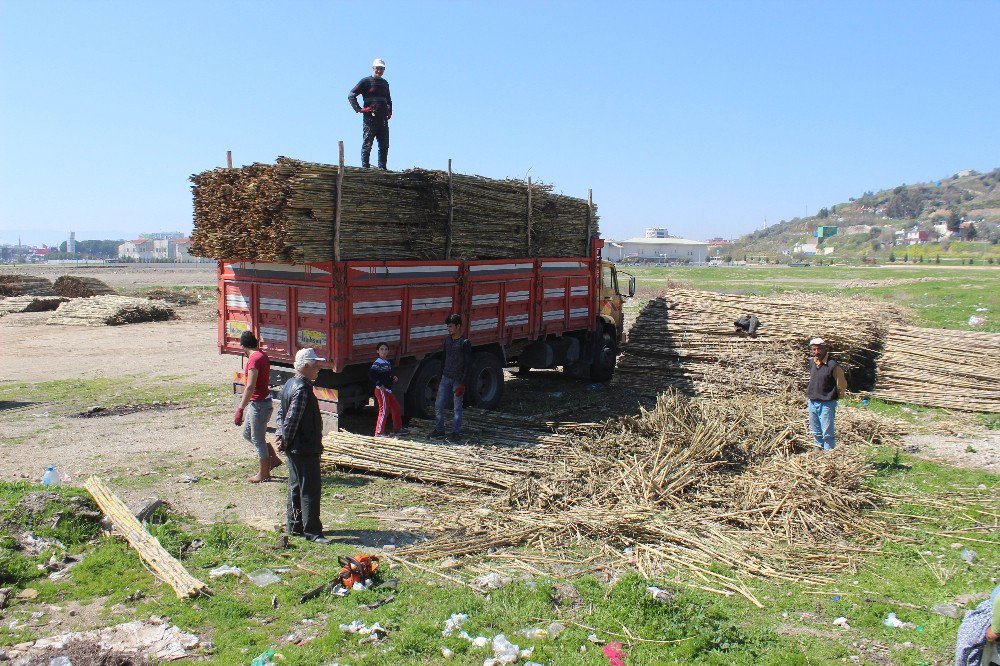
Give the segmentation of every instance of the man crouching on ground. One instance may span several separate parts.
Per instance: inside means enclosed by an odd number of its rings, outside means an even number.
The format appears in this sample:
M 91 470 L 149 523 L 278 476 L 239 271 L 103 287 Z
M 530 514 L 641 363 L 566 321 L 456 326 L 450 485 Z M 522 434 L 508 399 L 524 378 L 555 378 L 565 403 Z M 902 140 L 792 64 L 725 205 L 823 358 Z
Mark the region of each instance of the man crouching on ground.
M 835 446 L 835 435 L 834 420 L 839 397 L 845 395 L 847 388 L 846 378 L 843 370 L 836 360 L 830 358 L 828 344 L 821 338 L 813 338 L 810 342 L 811 360 L 809 366 L 809 383 L 807 388 L 809 423 L 816 445 L 825 450 L 833 450 Z
M 320 372 L 319 362 L 326 359 L 318 357 L 312 347 L 298 350 L 294 363 L 295 375 L 282 386 L 280 404 L 277 414 L 277 439 L 280 451 L 286 452 L 288 467 L 288 496 L 286 514 L 286 530 L 289 535 L 303 536 L 308 540 L 325 544 L 331 541 L 324 536 L 320 518 L 321 482 L 320 457 L 322 450 L 323 423 L 317 399 L 313 391 L 313 385 Z

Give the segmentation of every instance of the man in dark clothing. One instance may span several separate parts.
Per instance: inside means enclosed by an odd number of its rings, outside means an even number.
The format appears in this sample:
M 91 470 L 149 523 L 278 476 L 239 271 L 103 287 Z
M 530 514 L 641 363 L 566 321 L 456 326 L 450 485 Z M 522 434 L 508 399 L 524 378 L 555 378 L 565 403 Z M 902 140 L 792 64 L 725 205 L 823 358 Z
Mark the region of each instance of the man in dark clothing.
M 460 314 L 451 314 L 445 320 L 448 333 L 443 342 L 442 374 L 439 383 L 435 404 L 436 426 L 430 437 L 437 438 L 445 438 L 444 419 L 444 411 L 450 399 L 453 403 L 453 421 L 451 433 L 448 437 L 450 441 L 461 441 L 461 425 L 464 393 L 472 370 L 472 349 L 469 340 L 461 334 L 462 322 Z
M 363 114 L 362 168 L 369 168 L 371 151 L 374 141 L 378 139 L 378 166 L 383 170 L 387 168 L 387 160 L 389 145 L 389 134 L 388 121 L 392 116 L 392 103 L 389 84 L 383 77 L 386 63 L 380 58 L 373 61 L 373 75 L 362 79 L 349 93 L 348 100 L 354 110 Z M 363 95 L 364 107 L 360 106 L 357 100 L 358 95 Z
M 756 337 L 756 332 L 760 325 L 760 321 L 756 316 L 749 314 L 743 314 L 733 322 L 737 333 L 744 333 L 752 337 Z
M 289 472 L 286 517 L 287 534 L 301 536 L 317 543 L 331 543 L 324 535 L 320 517 L 321 483 L 320 456 L 322 449 L 323 422 L 317 399 L 311 386 L 320 373 L 319 361 L 326 360 L 317 356 L 312 348 L 298 350 L 294 364 L 296 375 L 284 384 L 281 393 L 281 402 L 277 415 L 277 438 L 280 450 L 286 452 Z
M 835 449 L 835 438 L 834 419 L 839 397 L 845 394 L 847 387 L 846 378 L 843 370 L 836 360 L 830 358 L 828 347 L 822 338 L 815 338 L 810 341 L 811 358 L 809 366 L 810 381 L 807 388 L 809 423 L 816 445 L 826 450 Z

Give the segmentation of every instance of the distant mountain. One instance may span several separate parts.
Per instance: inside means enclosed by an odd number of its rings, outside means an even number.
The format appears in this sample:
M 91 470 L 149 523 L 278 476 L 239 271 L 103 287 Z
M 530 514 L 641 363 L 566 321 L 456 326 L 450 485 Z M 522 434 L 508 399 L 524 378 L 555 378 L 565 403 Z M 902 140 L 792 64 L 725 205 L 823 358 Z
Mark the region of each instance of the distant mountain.
M 944 244 L 960 239 L 976 241 L 976 245 L 989 242 L 994 247 L 964 248 L 974 254 L 993 254 L 1000 242 L 1000 167 L 988 173 L 963 171 L 940 181 L 905 185 L 876 192 L 866 192 L 857 198 L 822 209 L 814 216 L 784 221 L 741 237 L 731 249 L 721 251 L 739 260 L 746 256 L 763 256 L 780 261 L 795 254 L 796 245 L 817 243 L 816 232 L 820 226 L 838 226 L 838 235 L 823 239 L 823 248 L 834 248 L 829 259 L 856 259 L 865 256 L 878 257 L 898 248 L 899 231 L 923 230 L 930 242 L 946 240 L 935 229 L 935 225 L 942 225 L 956 233 Z

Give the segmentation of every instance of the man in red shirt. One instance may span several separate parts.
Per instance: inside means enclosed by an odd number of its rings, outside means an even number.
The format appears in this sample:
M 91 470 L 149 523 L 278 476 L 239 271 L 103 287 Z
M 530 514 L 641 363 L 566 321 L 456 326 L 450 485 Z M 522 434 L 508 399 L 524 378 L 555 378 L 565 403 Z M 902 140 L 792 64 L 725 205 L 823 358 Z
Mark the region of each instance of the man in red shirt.
M 269 358 L 258 347 L 258 341 L 251 331 L 243 331 L 240 341 L 244 351 L 249 357 L 245 370 L 245 387 L 240 404 L 235 413 L 234 422 L 237 426 L 243 425 L 243 437 L 254 445 L 257 451 L 259 462 L 258 474 L 247 479 L 251 483 L 258 483 L 271 480 L 270 471 L 283 463 L 266 439 L 266 428 L 273 410 L 269 387 Z

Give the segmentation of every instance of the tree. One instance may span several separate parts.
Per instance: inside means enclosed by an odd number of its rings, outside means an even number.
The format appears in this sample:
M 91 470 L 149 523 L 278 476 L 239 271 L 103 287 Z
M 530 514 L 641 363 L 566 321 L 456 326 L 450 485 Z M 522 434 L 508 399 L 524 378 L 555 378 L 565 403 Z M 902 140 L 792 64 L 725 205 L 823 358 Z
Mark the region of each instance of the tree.
M 908 252 L 906 253 L 904 253 L 904 263 L 908 263 Z
M 959 231 L 961 222 L 962 221 L 961 216 L 957 209 L 951 208 L 946 221 L 946 226 L 949 231 L 954 232 Z
M 893 263 L 897 260 L 896 259 L 894 252 L 890 251 L 888 259 L 889 262 Z
M 970 222 L 965 232 L 965 238 L 968 240 L 973 240 L 977 235 L 977 231 L 975 225 Z
M 937 255 L 936 256 L 935 263 L 938 264 L 942 263 L 941 262 L 941 259 L 939 254 Z
M 828 209 L 824 207 L 819 210 L 817 214 L 817 217 L 821 219 L 825 219 L 829 217 L 830 213 Z

